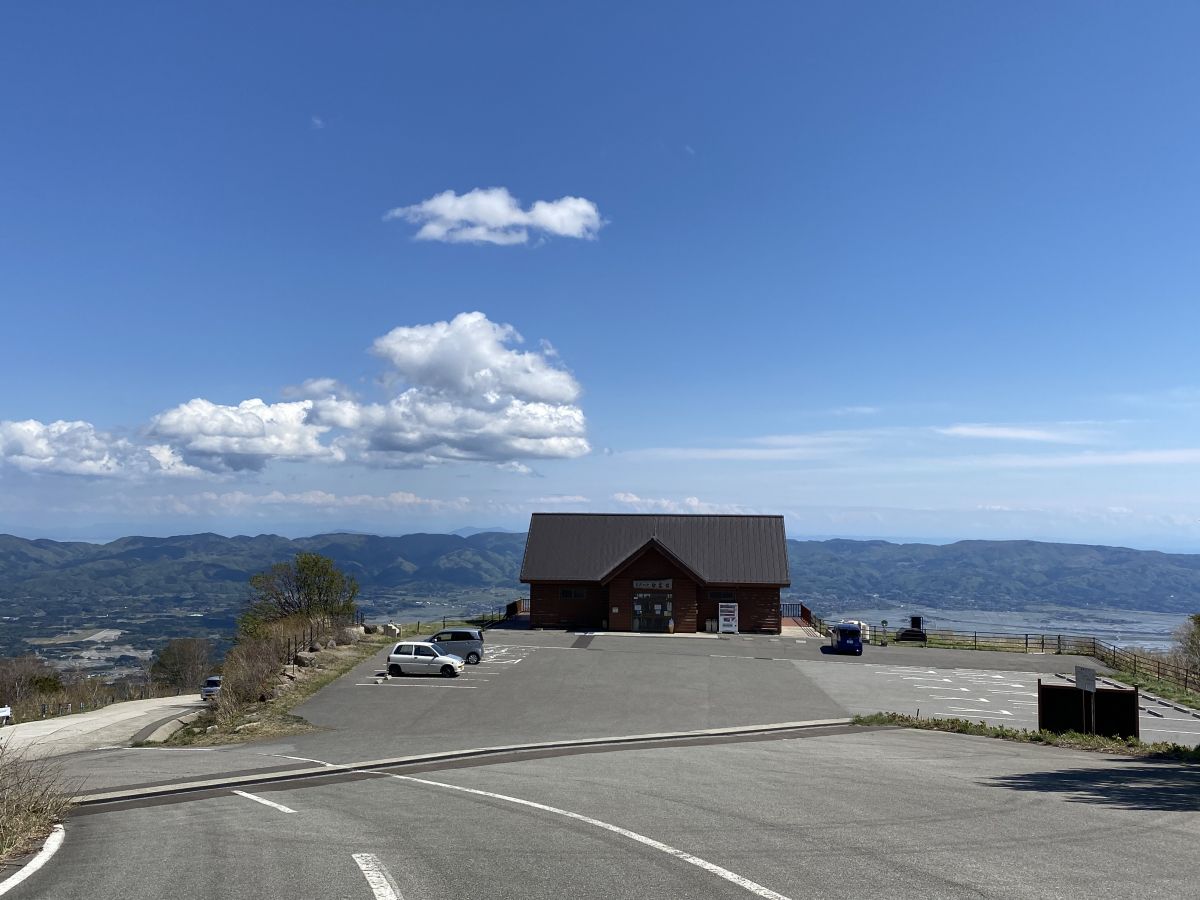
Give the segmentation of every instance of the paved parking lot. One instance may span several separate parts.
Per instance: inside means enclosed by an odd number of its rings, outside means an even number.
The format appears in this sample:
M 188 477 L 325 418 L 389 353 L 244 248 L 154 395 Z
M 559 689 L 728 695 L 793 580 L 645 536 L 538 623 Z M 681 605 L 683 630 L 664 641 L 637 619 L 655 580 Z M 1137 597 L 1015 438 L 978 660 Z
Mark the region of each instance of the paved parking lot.
M 1060 665 L 1061 674 L 1050 672 L 998 670 L 982 668 L 945 668 L 848 660 L 824 663 L 796 662 L 797 666 L 845 704 L 853 714 L 887 711 L 947 718 L 962 718 L 1021 729 L 1037 729 L 1037 680 L 1047 683 L 1071 684 L 1071 678 L 1063 676 L 1074 668 Z M 1141 737 L 1147 742 L 1166 741 L 1189 745 L 1200 745 L 1200 717 L 1190 710 L 1150 695 L 1143 695 L 1140 716 Z
M 539 648 L 532 646 L 516 646 L 501 644 L 487 644 L 483 658 L 477 665 L 468 665 L 462 674 L 452 679 L 436 675 L 388 677 L 385 668 L 378 668 L 370 680 L 356 680 L 355 685 L 359 687 L 419 688 L 423 689 L 474 690 L 501 678 Z M 384 678 L 381 686 L 379 678 Z

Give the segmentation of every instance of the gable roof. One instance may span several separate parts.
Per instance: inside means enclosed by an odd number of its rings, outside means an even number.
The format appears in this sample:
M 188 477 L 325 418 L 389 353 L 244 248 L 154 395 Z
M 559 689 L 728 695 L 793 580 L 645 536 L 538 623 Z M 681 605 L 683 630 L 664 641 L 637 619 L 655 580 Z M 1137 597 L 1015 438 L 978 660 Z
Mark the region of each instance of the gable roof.
M 600 582 L 652 542 L 708 584 L 758 584 L 783 587 L 790 584 L 783 516 L 583 514 L 579 513 L 534 513 L 531 518 L 520 581 L 577 581 Z

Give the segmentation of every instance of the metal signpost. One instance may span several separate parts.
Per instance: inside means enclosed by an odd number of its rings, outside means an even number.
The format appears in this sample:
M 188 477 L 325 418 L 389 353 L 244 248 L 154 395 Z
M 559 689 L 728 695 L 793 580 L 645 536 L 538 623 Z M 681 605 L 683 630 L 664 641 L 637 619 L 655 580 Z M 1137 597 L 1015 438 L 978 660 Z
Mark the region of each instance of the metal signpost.
M 1093 735 L 1096 731 L 1096 670 L 1082 666 L 1075 666 L 1075 680 L 1077 688 L 1082 692 L 1081 700 L 1086 732 Z
M 738 604 L 735 602 L 721 602 L 718 606 L 719 625 L 718 629 L 719 633 L 726 634 L 738 634 Z

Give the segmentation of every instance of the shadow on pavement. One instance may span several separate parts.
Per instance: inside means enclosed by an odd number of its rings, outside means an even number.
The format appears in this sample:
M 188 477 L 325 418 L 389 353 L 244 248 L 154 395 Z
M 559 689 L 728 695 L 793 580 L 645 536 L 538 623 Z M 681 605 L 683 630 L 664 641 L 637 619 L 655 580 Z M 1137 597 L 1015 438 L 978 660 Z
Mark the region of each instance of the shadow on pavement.
M 1014 790 L 1069 794 L 1068 799 L 1074 802 L 1087 802 L 1134 810 L 1179 811 L 1200 811 L 1200 765 L 1169 762 L 1151 762 L 1143 765 L 1039 772 L 999 776 L 985 783 Z

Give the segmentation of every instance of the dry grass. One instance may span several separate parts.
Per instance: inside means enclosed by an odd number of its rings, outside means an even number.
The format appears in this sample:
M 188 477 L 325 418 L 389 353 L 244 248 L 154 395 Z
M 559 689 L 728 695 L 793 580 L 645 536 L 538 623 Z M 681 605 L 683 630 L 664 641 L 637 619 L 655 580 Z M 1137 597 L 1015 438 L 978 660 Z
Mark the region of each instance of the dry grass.
M 221 700 L 189 726 L 180 730 L 165 743 L 169 746 L 210 746 L 244 743 L 248 741 L 294 735 L 315 730 L 315 726 L 290 711 L 300 703 L 386 646 L 394 642 L 395 638 L 383 635 L 367 635 L 357 643 L 322 651 L 316 655 L 321 668 L 286 667 L 288 675 L 276 681 L 275 697 L 267 700 L 238 698 L 234 691 L 226 696 L 226 687 L 222 686 Z M 278 665 L 272 664 L 270 675 L 283 671 Z M 228 661 L 225 671 L 229 678 Z
M 1144 743 L 1134 738 L 1123 739 L 1072 732 L 1060 733 L 1009 728 L 1004 726 L 994 726 L 959 718 L 917 718 L 899 713 L 882 712 L 864 716 L 855 716 L 852 721 L 856 725 L 887 725 L 989 737 L 1023 743 L 1036 743 L 1073 749 L 1112 753 L 1135 757 L 1200 763 L 1200 748 L 1164 742 Z
M 75 791 L 64 782 L 60 769 L 52 762 L 42 759 L 27 759 L 19 754 L 0 745 L 0 864 L 29 852 L 49 834 L 53 825 L 63 819 L 71 805 L 70 797 Z

